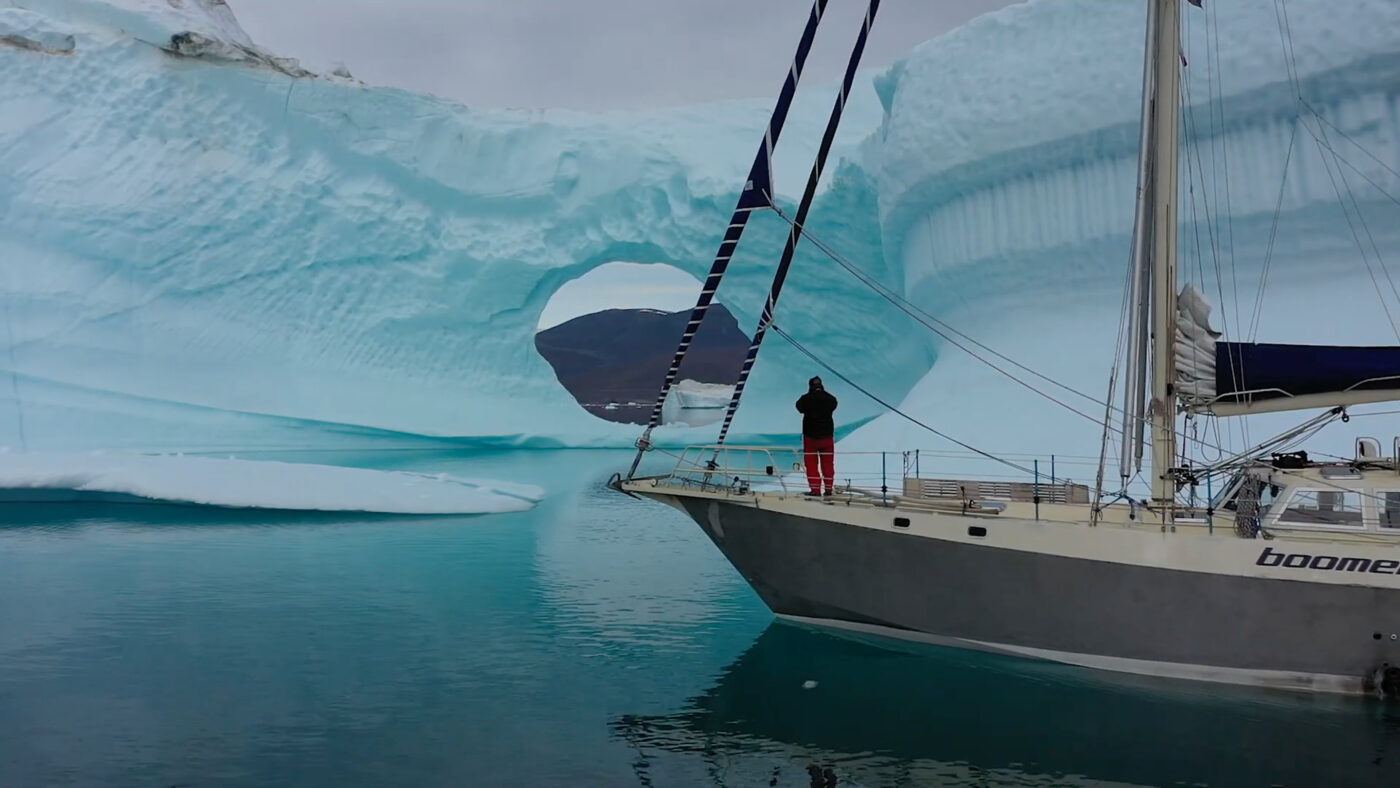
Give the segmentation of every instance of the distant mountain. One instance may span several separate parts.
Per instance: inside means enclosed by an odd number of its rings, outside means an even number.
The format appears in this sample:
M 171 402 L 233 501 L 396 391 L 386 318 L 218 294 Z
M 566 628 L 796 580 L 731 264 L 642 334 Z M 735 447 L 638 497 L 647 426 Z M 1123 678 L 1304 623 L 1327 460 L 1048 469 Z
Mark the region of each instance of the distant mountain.
M 550 363 L 561 384 L 584 406 L 601 406 L 611 402 L 654 402 L 691 312 L 687 311 L 671 313 L 648 309 L 613 309 L 582 316 L 538 333 L 534 339 L 538 352 Z M 726 307 L 712 305 L 683 362 L 678 380 L 687 378 L 708 383 L 732 384 L 737 377 L 750 341 Z M 635 413 L 588 408 L 598 416 L 617 421 L 637 421 Z

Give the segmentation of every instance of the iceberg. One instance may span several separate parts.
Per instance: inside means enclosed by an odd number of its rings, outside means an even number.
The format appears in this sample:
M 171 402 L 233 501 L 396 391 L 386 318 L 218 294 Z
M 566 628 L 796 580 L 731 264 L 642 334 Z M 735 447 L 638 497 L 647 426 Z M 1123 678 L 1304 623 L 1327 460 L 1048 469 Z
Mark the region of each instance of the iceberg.
M 685 378 L 675 385 L 677 402 L 682 409 L 727 409 L 735 389 L 735 385 L 704 383 Z
M 1058 481 L 1093 482 L 1128 265 L 1134 205 L 1142 65 L 1143 4 L 1098 0 L 1043 0 L 1003 8 L 921 46 L 877 79 L 887 115 L 879 132 L 864 143 L 865 163 L 877 183 L 886 265 L 901 272 L 904 297 L 986 347 L 938 339 L 936 364 L 900 403 L 900 409 L 970 444 L 1047 476 L 1053 451 Z M 1400 23 L 1400 5 L 1383 0 L 1309 1 L 1240 0 L 1199 9 L 1183 5 L 1184 117 L 1179 247 L 1181 285 L 1192 282 L 1214 305 L 1215 328 L 1240 341 L 1395 345 L 1400 337 L 1389 313 L 1400 314 L 1400 296 L 1387 281 L 1400 246 L 1396 199 L 1400 194 L 1400 42 L 1391 33 Z M 888 413 L 843 440 L 837 469 L 879 484 L 880 457 L 859 452 L 922 448 L 922 472 L 1008 474 L 1006 465 L 970 455 Z M 1241 450 L 1306 418 L 1296 414 L 1195 423 L 1198 438 L 1218 448 Z M 1355 423 L 1319 436 L 1335 453 L 1350 457 Z M 988 352 L 988 347 L 1074 390 L 1041 380 Z M 1400 433 L 1394 418 L 1364 429 Z
M 0 45 L 0 303 L 9 319 L 0 360 L 6 374 L 0 420 L 12 443 L 49 448 L 238 448 L 276 443 L 444 438 L 491 446 L 620 446 L 636 440 L 637 429 L 596 419 L 569 396 L 531 344 L 540 315 L 555 290 L 612 260 L 666 263 L 703 276 L 770 109 L 767 98 L 638 114 L 475 109 L 395 89 L 370 88 L 345 79 L 293 74 L 262 61 L 188 52 L 163 36 L 187 26 L 205 38 L 249 49 L 245 35 L 223 24 L 148 13 L 160 3 L 0 0 L 0 34 L 71 36 L 73 51 L 60 56 Z M 830 301 L 845 275 L 811 265 L 784 309 L 788 328 L 802 335 L 837 328 L 832 351 L 877 339 L 894 346 L 897 326 L 870 323 L 874 295 Z M 879 259 L 873 192 L 863 172 L 851 164 L 825 186 L 823 233 L 869 259 Z M 752 227 L 720 298 L 747 324 L 754 324 L 787 227 L 767 214 Z M 800 190 L 834 91 L 804 88 L 776 164 L 781 184 Z M 773 348 L 749 391 L 756 394 L 738 429 L 774 425 L 762 415 L 765 395 L 809 376 L 796 355 Z M 868 360 L 855 373 L 884 380 L 888 393 L 912 384 L 932 360 L 926 341 Z M 837 150 L 851 151 L 882 117 L 873 86 L 855 95 Z M 226 6 L 185 2 L 186 14 Z M 675 439 L 712 437 L 680 426 Z
M 169 455 L 44 452 L 18 453 L 0 452 L 0 503 L 95 501 L 159 503 L 228 509 L 419 515 L 443 515 L 509 512 L 529 509 L 543 497 L 543 490 L 532 485 L 455 478 L 444 474 L 430 474 L 275 461 Z
M 190 449 L 419 441 L 498 446 L 629 446 L 640 430 L 591 416 L 562 387 L 532 341 L 549 298 L 567 283 L 612 260 L 664 263 L 703 277 L 772 105 L 768 98 L 641 112 L 482 109 L 312 71 L 255 46 L 220 0 L 0 0 L 0 305 L 6 324 L 0 359 L 0 440 L 37 448 Z M 999 351 L 1080 390 L 1100 397 L 1111 360 L 1132 219 L 1142 8 L 1113 0 L 1038 0 L 1005 8 L 928 42 L 887 70 L 866 70 L 855 88 L 808 230 L 884 286 Z M 1307 293 L 1335 300 L 1351 342 L 1392 332 L 1380 307 L 1346 308 L 1372 290 L 1315 136 L 1325 132 L 1350 165 L 1348 186 L 1379 250 L 1398 248 L 1400 228 L 1385 193 L 1400 194 L 1400 102 L 1394 89 L 1400 69 L 1400 7 L 1387 0 L 1290 0 L 1292 55 L 1287 60 L 1273 0 L 1246 0 L 1188 14 L 1185 34 L 1192 209 L 1182 209 L 1183 257 L 1231 330 L 1249 325 L 1263 279 L 1269 299 L 1257 332 L 1289 341 L 1288 304 Z M 924 329 L 804 241 L 777 313 L 777 323 L 847 378 L 971 442 L 994 449 L 1070 444 L 1096 455 L 1097 433 Z M 768 340 L 730 437 L 733 442 L 795 436 L 792 402 L 813 373 L 830 380 L 848 450 L 908 445 L 908 426 L 776 338 Z M 776 215 L 755 216 L 718 295 L 746 332 L 754 326 L 788 228 Z M 836 87 L 802 84 L 775 162 L 779 201 L 790 206 L 805 180 Z M 715 427 L 673 424 L 652 436 L 659 445 L 712 441 Z M 1299 97 L 1329 123 L 1298 124 Z

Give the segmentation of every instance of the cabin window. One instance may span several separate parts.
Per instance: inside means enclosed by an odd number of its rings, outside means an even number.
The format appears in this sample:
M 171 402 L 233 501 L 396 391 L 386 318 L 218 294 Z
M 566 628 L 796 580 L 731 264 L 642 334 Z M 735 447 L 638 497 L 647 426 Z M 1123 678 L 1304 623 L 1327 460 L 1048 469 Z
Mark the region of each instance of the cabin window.
M 1380 523 L 1381 528 L 1400 528 L 1400 491 L 1386 491 L 1379 493 Z
M 1330 527 L 1349 527 L 1358 528 L 1363 526 L 1361 495 L 1357 492 L 1346 490 L 1296 490 L 1289 499 L 1286 508 L 1279 514 L 1279 521 L 1284 524 Z

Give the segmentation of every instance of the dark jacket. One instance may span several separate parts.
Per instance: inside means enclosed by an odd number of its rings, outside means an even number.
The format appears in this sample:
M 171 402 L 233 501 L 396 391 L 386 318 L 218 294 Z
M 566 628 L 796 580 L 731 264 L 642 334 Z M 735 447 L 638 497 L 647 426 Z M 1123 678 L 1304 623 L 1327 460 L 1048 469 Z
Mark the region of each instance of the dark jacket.
M 796 409 L 803 414 L 802 428 L 803 436 L 811 438 L 826 438 L 834 436 L 834 424 L 832 416 L 839 403 L 835 397 L 823 389 L 815 389 L 807 392 L 796 401 Z

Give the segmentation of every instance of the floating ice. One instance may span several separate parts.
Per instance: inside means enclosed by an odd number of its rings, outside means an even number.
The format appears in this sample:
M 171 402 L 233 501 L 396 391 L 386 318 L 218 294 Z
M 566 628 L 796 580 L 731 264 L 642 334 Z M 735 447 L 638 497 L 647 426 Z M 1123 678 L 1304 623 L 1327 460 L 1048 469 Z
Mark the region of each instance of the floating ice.
M 543 490 L 530 485 L 455 478 L 446 475 L 376 470 L 311 464 L 186 456 L 107 453 L 34 453 L 0 452 L 0 501 L 127 499 L 227 508 L 427 515 L 470 514 L 529 510 L 543 495 Z
M 689 379 L 679 381 L 676 385 L 676 398 L 681 408 L 688 409 L 719 409 L 726 408 L 732 398 L 735 386 L 726 384 L 712 383 L 704 383 Z

